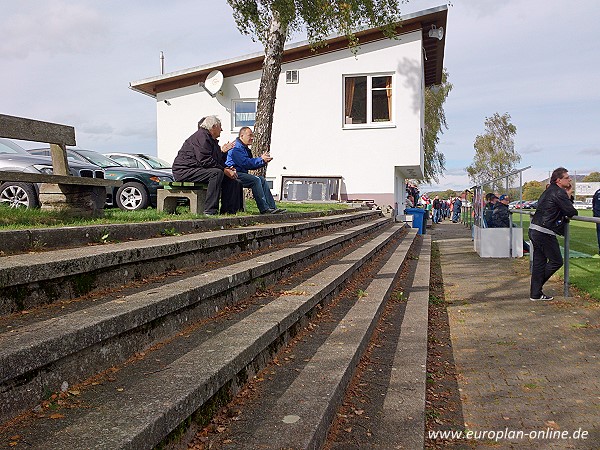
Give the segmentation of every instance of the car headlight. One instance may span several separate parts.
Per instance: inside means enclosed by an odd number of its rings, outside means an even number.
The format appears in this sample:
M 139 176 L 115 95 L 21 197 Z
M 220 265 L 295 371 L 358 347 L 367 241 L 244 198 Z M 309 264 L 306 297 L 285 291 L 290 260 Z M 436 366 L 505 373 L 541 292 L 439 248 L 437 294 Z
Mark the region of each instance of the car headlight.
M 53 174 L 53 170 L 52 166 L 45 165 L 41 165 L 37 164 L 32 166 L 41 173 L 44 174 L 52 175 Z

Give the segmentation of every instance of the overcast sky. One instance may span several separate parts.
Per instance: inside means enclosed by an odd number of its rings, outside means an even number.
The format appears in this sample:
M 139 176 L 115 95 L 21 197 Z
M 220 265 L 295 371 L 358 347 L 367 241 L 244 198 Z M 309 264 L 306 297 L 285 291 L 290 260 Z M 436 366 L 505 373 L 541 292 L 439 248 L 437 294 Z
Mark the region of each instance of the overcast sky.
M 4 0 L 2 6 L 0 52 L 0 113 L 75 126 L 78 146 L 103 152 L 112 151 L 156 153 L 156 111 L 154 99 L 129 89 L 129 82 L 159 75 L 159 52 L 164 51 L 166 73 L 263 50 L 261 46 L 238 32 L 226 0 L 79 0 L 75 2 L 64 0 Z M 474 138 L 484 131 L 484 119 L 496 113 L 509 113 L 517 129 L 516 149 L 523 156 L 519 167 L 532 166 L 524 175 L 525 180 L 546 178 L 551 170 L 561 165 L 579 174 L 600 170 L 599 115 L 600 93 L 600 38 L 596 29 L 600 15 L 600 0 L 454 0 L 449 10 L 446 37 L 445 62 L 454 88 L 445 106 L 449 128 L 441 138 L 440 149 L 446 156 L 448 170 L 437 186 L 423 187 L 424 191 L 450 188 L 461 189 L 471 185 L 464 168 L 472 162 Z M 445 1 L 411 0 L 401 11 L 408 13 L 442 5 Z

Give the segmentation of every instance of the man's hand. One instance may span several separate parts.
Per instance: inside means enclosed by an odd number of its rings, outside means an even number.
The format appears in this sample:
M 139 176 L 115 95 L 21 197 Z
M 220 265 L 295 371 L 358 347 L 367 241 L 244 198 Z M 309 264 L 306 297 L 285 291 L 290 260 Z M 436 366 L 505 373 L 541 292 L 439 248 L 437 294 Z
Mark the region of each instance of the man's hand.
M 266 163 L 270 162 L 273 158 L 271 157 L 269 152 L 264 152 L 261 156 L 261 157 L 265 163 Z
M 221 150 L 223 153 L 227 153 L 230 149 L 234 147 L 235 143 L 233 142 L 227 142 L 221 146 Z
M 237 179 L 238 177 L 236 170 L 234 167 L 228 167 L 224 169 L 224 174 L 231 179 Z

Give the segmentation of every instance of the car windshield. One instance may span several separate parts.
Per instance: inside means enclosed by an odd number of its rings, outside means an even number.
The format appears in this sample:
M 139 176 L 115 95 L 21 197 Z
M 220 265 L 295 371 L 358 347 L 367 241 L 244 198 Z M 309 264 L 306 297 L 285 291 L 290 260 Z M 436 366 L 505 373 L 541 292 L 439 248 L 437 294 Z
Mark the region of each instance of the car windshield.
M 146 161 L 147 161 L 150 166 L 154 169 L 169 169 L 173 166 L 171 164 L 157 157 L 152 156 L 143 154 L 138 154 L 137 156 Z
M 2 139 L 0 139 L 0 154 L 22 154 L 29 155 L 29 153 L 21 147 L 18 145 L 8 140 Z
M 122 167 L 124 166 L 110 158 L 104 155 L 94 151 L 88 150 L 76 150 L 76 153 L 90 162 L 99 166 L 103 168 L 116 167 Z

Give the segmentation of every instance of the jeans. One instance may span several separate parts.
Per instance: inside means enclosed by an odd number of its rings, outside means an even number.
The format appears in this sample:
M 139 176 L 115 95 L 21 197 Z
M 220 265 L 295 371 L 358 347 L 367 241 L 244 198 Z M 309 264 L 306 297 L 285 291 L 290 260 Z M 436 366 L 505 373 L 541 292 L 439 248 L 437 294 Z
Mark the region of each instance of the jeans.
M 560 251 L 560 247 L 556 236 L 529 229 L 528 234 L 533 247 L 533 260 L 531 272 L 530 298 L 540 298 L 542 294 L 542 289 L 544 284 L 563 264 L 563 258 Z
M 432 219 L 433 223 L 439 223 L 441 220 L 441 210 L 439 209 L 435 209 L 434 207 L 433 211 L 433 215 Z
M 269 209 L 276 209 L 276 205 L 266 180 L 264 177 L 248 174 L 249 173 L 238 172 L 238 177 L 244 187 L 252 189 L 253 196 L 260 212 L 263 213 Z

